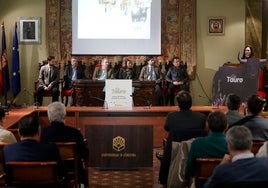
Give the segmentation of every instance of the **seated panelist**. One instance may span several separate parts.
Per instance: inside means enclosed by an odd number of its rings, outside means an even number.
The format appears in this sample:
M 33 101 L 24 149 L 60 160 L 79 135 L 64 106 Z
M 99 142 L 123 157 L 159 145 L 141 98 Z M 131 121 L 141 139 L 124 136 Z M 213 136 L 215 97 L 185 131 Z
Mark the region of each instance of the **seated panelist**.
M 130 79 L 135 80 L 136 78 L 136 74 L 133 68 L 133 64 L 131 60 L 127 59 L 125 61 L 125 66 L 121 68 L 120 67 L 119 75 L 119 79 Z
M 114 77 L 112 68 L 109 65 L 109 63 L 107 58 L 104 58 L 101 62 L 101 66 L 95 67 L 92 79 L 94 80 L 98 80 L 113 79 Z
M 186 66 L 179 61 L 181 60 L 177 57 L 174 57 L 172 61 L 173 65 L 174 66 L 170 67 L 165 77 L 166 81 L 170 83 L 169 86 L 168 91 L 169 89 L 168 96 L 169 94 L 168 98 L 170 99 L 170 105 L 174 105 L 174 98 L 175 94 L 174 94 L 176 89 L 182 90 L 189 91 L 188 80 L 189 82 L 189 77 L 188 75 Z
M 139 76 L 139 80 L 142 81 L 153 81 L 156 83 L 155 88 L 155 92 L 156 100 L 155 104 L 159 106 L 160 106 L 163 104 L 161 88 L 160 84 L 162 79 L 162 76 L 160 68 L 157 66 L 155 66 L 155 60 L 153 56 L 147 56 L 146 59 L 147 65 L 142 67 L 141 72 Z
M 64 84 L 63 89 L 70 89 L 72 90 L 72 94 L 71 95 L 73 100 L 74 97 L 73 94 L 73 81 L 79 79 L 85 79 L 86 77 L 83 68 L 79 63 L 78 65 L 78 60 L 74 57 L 71 58 L 71 63 L 66 66 L 64 72 Z M 72 105 L 73 101 L 72 99 L 71 105 Z
M 66 66 L 64 72 L 64 89 L 72 89 L 73 87 L 73 81 L 79 79 L 84 79 L 86 78 L 85 73 L 82 66 L 79 64 L 77 58 L 73 57 L 71 59 L 71 63 Z
M 54 56 L 49 56 L 47 59 L 47 64 L 41 67 L 39 74 L 38 81 L 39 79 L 39 85 L 37 89 L 37 99 L 38 105 L 40 105 L 41 106 L 43 102 L 43 96 L 45 91 L 51 91 L 52 93 L 52 102 L 57 101 L 58 101 L 59 93 L 59 85 L 58 87 L 59 79 L 59 71 L 58 67 L 55 66 L 56 63 L 55 58 Z

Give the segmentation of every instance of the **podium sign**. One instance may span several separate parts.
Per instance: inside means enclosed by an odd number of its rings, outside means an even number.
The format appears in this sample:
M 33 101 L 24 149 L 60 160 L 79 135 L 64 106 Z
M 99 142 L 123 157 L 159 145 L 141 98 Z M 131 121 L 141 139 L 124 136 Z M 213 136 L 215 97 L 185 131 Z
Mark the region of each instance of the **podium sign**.
M 238 95 L 239 95 L 243 102 L 247 101 L 247 98 L 251 95 L 257 93 L 258 85 L 258 81 L 260 65 L 259 64 L 255 59 L 249 59 L 248 62 L 239 66 L 231 66 L 225 65 L 221 67 L 219 67 L 219 69 L 216 73 L 213 79 L 213 83 L 212 100 L 213 104 L 217 106 L 224 105 L 227 97 L 230 93 L 234 93 Z
M 132 92 L 132 80 L 113 80 L 107 79 L 105 82 L 105 100 L 107 103 L 109 108 L 110 107 L 132 107 L 132 96 L 131 98 Z

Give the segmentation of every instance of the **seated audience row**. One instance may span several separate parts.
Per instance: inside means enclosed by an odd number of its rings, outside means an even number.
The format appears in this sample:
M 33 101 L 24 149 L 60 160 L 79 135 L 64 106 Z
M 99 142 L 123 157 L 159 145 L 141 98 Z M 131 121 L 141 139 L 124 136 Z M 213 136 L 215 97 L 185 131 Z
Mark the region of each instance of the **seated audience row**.
M 179 173 L 183 173 L 180 169 L 185 167 L 185 175 L 179 174 L 179 177 L 185 177 L 185 179 L 181 178 L 176 181 L 189 181 L 190 178 L 194 176 L 195 162 L 197 158 L 221 158 L 224 156 L 228 156 L 235 161 L 241 159 L 255 157 L 251 150 L 252 141 L 267 141 L 256 156 L 268 156 L 267 148 L 268 138 L 266 135 L 268 135 L 268 120 L 264 118 L 260 115 L 265 104 L 265 100 L 255 94 L 251 95 L 248 99 L 247 104 L 247 116 L 245 116 L 238 111 L 241 104 L 240 98 L 235 94 L 230 94 L 227 99 L 227 104 L 228 110 L 225 114 L 220 111 L 211 112 L 208 116 L 207 120 L 209 132 L 208 136 L 196 138 L 193 136 L 186 139 L 194 138 L 191 143 L 188 151 L 184 149 L 180 149 L 181 153 L 178 155 L 184 155 L 184 157 L 179 156 L 180 160 L 184 159 L 188 162 L 180 161 L 178 167 Z M 195 118 L 190 110 L 191 106 L 191 97 L 189 93 L 185 91 L 181 91 L 177 96 L 178 104 L 180 109 L 179 112 L 170 112 L 167 116 L 164 128 L 169 134 L 167 143 L 164 147 L 164 153 L 161 162 L 159 176 L 160 183 L 166 186 L 171 182 L 167 182 L 170 172 L 169 170 L 172 151 L 170 142 L 181 142 L 180 147 L 185 147 L 182 143 L 183 139 L 177 139 L 182 137 L 181 133 L 174 131 L 176 130 L 184 130 L 184 136 L 191 130 L 193 125 L 204 124 L 205 126 L 205 117 L 203 121 L 199 116 L 199 123 L 197 120 L 195 123 L 188 125 L 189 122 L 193 122 Z M 231 183 L 234 181 L 241 181 L 238 179 L 236 180 L 237 176 L 235 176 L 228 181 L 227 180 L 221 181 L 220 176 L 214 174 L 210 180 L 213 184 L 219 182 Z M 251 160 L 250 158 L 247 168 L 253 168 L 254 164 L 259 165 L 264 162 L 261 160 Z M 268 181 L 268 178 L 261 177 L 254 180 L 254 174 L 250 173 L 248 181 Z M 195 187 L 202 187 L 206 181 L 200 181 L 195 181 Z M 228 130 L 229 137 L 225 140 L 225 131 Z M 268 169 L 268 164 L 266 158 L 266 164 L 262 164 Z M 198 128 L 205 130 L 204 125 Z M 252 172 L 260 173 L 262 172 L 257 170 Z M 247 176 L 242 173 L 242 179 Z M 183 105 L 188 104 L 187 109 Z M 206 186 L 211 187 L 210 182 Z M 170 135 L 172 135 L 172 140 L 170 141 Z M 246 173 L 247 170 L 240 170 Z M 230 122 L 231 126 L 227 127 Z M 173 181 L 173 179 L 169 179 L 169 181 Z M 232 138 L 234 134 L 236 137 Z M 239 163 L 234 163 L 239 165 Z
M 229 154 L 225 155 L 220 165 L 216 167 L 212 175 L 205 184 L 203 188 L 224 187 L 230 187 L 232 184 L 232 187 L 257 187 L 264 188 L 268 186 L 268 164 L 267 157 L 254 157 L 254 155 L 251 151 L 252 143 L 253 138 L 251 132 L 247 127 L 243 126 L 234 126 L 227 131 L 226 136 L 226 140 L 228 148 Z
M 65 180 L 68 181 L 67 172 L 66 167 L 60 156 L 59 151 L 55 143 L 58 142 L 74 142 L 77 144 L 78 166 L 78 181 L 86 187 L 88 186 L 88 176 L 85 172 L 83 167 L 82 160 L 87 160 L 89 154 L 88 149 L 85 143 L 82 135 L 79 130 L 64 124 L 66 114 L 65 105 L 59 102 L 54 102 L 48 105 L 48 117 L 51 125 L 45 126 L 41 129 L 39 125 L 38 117 L 33 116 L 29 115 L 23 118 L 19 123 L 19 133 L 21 137 L 21 141 L 17 143 L 11 144 L 4 147 L 4 162 L 19 161 L 58 161 L 59 170 L 61 173 L 61 177 L 65 177 Z

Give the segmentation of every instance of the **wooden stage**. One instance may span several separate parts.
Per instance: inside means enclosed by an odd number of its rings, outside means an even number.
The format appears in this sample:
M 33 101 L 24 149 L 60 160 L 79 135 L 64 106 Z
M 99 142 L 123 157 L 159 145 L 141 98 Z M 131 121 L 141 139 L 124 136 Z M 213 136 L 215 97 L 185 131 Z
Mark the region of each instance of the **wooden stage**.
M 167 133 L 163 127 L 165 122 L 166 116 L 169 112 L 175 111 L 179 110 L 177 106 L 152 106 L 151 108 L 145 107 L 119 108 L 104 109 L 98 106 L 96 107 L 89 107 L 84 106 L 80 107 L 66 107 L 67 115 L 66 120 L 66 124 L 80 129 L 82 134 L 86 136 L 85 134 L 86 126 L 93 125 L 153 125 L 153 147 L 161 147 L 163 138 L 167 137 Z M 3 124 L 4 128 L 17 128 L 19 120 L 23 117 L 27 115 L 36 113 L 39 117 L 40 123 L 41 126 L 50 125 L 47 116 L 47 107 L 45 106 L 35 108 L 31 106 L 26 108 L 16 109 L 11 109 L 4 119 Z M 193 106 L 192 109 L 194 111 L 198 111 L 207 114 L 212 111 L 219 110 L 226 111 L 226 107 L 222 106 L 218 108 L 210 106 Z

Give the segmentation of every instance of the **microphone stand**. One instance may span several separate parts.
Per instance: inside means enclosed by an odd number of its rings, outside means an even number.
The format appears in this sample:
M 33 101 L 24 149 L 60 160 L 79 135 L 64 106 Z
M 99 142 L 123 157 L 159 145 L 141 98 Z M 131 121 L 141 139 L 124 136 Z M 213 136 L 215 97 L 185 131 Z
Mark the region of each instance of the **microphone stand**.
M 130 95 L 130 97 L 134 98 L 134 97 L 138 99 L 140 99 L 144 101 L 146 105 L 144 108 L 147 109 L 151 109 L 152 103 L 151 105 L 150 98 L 147 94 L 144 98 L 139 96 Z M 135 104 L 134 105 L 135 107 Z
M 98 97 L 96 97 L 90 96 L 90 98 L 99 100 L 100 101 L 104 102 L 103 107 L 103 109 L 108 109 L 108 105 L 107 101 L 102 99 Z
M 92 96 L 92 94 L 90 90 L 89 92 L 88 92 L 91 99 L 95 99 L 103 102 L 104 104 L 103 105 L 103 109 L 108 109 L 108 105 L 107 101 L 98 97 Z

